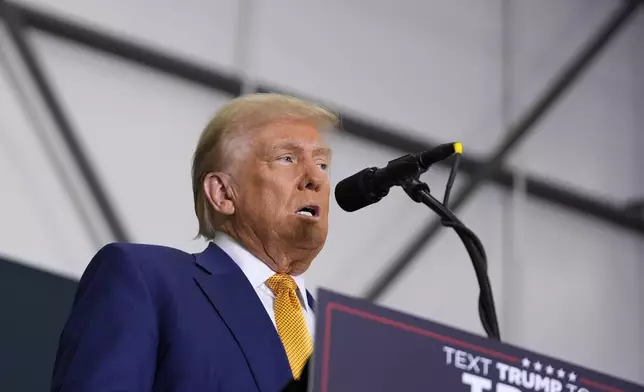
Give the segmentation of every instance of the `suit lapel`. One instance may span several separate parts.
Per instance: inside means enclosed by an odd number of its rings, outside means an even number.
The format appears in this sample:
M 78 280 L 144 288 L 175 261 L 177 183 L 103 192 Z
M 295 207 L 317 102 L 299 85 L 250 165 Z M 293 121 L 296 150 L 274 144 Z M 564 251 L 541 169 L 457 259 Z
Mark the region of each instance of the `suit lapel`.
M 315 301 L 311 293 L 307 290 L 306 289 L 307 299 L 309 307 L 314 314 L 315 312 Z
M 244 354 L 259 390 L 263 392 L 281 390 L 292 378 L 287 357 L 281 341 L 272 323 L 254 289 L 238 266 L 222 249 L 211 243 L 203 253 L 195 255 L 197 264 L 202 268 L 195 276 L 197 283 L 233 334 Z

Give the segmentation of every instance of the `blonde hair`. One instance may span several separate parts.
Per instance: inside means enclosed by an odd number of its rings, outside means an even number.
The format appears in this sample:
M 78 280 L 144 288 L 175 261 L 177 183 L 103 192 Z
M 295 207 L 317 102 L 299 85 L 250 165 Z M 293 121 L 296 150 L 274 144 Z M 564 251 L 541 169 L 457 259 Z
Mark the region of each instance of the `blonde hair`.
M 203 131 L 200 137 L 193 157 L 192 172 L 192 180 L 195 212 L 199 223 L 199 230 L 198 235 L 208 239 L 214 239 L 217 227 L 214 222 L 214 212 L 204 193 L 203 180 L 208 173 L 223 170 L 232 164 L 228 146 L 233 139 L 268 124 L 283 121 L 306 121 L 321 129 L 336 129 L 340 123 L 337 115 L 320 105 L 290 96 L 273 93 L 257 93 L 242 96 L 234 99 L 219 109 Z

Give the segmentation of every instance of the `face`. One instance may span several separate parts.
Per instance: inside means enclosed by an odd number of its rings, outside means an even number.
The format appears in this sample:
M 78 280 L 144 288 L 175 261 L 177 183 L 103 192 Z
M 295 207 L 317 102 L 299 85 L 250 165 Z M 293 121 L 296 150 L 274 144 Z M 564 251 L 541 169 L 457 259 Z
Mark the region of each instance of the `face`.
M 234 210 L 229 219 L 234 230 L 238 231 L 239 236 L 247 235 L 258 239 L 264 248 L 277 247 L 295 257 L 301 265 L 289 267 L 291 272 L 302 272 L 322 248 L 327 237 L 330 189 L 328 170 L 331 158 L 330 149 L 325 145 L 319 132 L 314 126 L 303 122 L 283 122 L 269 125 L 259 131 L 253 132 L 246 144 L 231 177 L 231 199 Z

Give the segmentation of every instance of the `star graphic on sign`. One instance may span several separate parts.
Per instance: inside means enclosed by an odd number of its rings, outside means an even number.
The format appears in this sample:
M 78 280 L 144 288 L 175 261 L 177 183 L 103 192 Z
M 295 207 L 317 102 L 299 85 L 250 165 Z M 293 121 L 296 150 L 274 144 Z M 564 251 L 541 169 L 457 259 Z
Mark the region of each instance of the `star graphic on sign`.
M 564 378 L 566 373 L 563 369 L 559 369 L 557 372 L 557 376 L 560 378 Z
M 523 368 L 524 367 L 529 367 L 531 362 L 526 358 L 525 357 L 522 361 Z
M 554 371 L 554 368 L 552 366 L 548 365 L 546 369 L 546 373 L 549 375 L 552 375 Z
M 577 376 L 574 372 L 570 372 L 572 373 L 569 373 L 569 381 L 571 382 L 575 382 L 577 378 Z
M 542 364 L 539 362 L 535 362 L 534 365 L 534 370 L 538 372 L 540 372 L 542 369 Z

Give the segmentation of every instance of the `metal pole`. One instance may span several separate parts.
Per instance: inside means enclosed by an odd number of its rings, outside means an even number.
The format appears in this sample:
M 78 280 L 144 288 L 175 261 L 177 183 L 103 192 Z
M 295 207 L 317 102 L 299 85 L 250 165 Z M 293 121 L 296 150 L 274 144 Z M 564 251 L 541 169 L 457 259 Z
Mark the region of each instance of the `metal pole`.
M 123 225 L 118 218 L 114 208 L 111 203 L 91 164 L 79 142 L 72 128 L 54 94 L 28 42 L 23 35 L 24 22 L 20 13 L 10 7 L 5 3 L 0 3 L 0 9 L 8 28 L 12 40 L 20 56 L 44 101 L 59 131 L 94 199 L 108 226 L 115 241 L 126 242 L 130 239 Z
M 634 14 L 641 2 L 637 0 L 631 0 L 625 2 L 608 20 L 598 31 L 581 52 L 570 61 L 563 71 L 559 74 L 536 102 L 517 123 L 495 150 L 493 156 L 478 169 L 463 189 L 453 200 L 451 208 L 456 211 L 467 201 L 482 184 L 499 172 L 506 157 L 560 99 L 565 91 L 573 85 L 601 51 Z M 435 220 L 423 229 L 401 256 L 391 264 L 389 268 L 384 272 L 366 292 L 365 297 L 370 300 L 377 300 L 413 261 L 420 252 L 438 233 L 441 227 L 440 220 Z
M 35 131 L 42 148 L 50 162 L 53 170 L 67 192 L 68 197 L 80 220 L 84 226 L 95 247 L 100 247 L 104 244 L 104 240 L 89 214 L 83 206 L 83 199 L 66 170 L 60 155 L 56 151 L 55 146 L 47 136 L 47 126 L 43 123 L 39 106 L 35 105 L 33 98 L 28 92 L 21 74 L 16 66 L 23 68 L 21 64 L 12 64 L 12 45 L 3 38 L 9 37 L 3 33 L 9 29 L 2 29 L 0 45 L 0 74 L 4 73 L 7 80 L 13 88 L 16 97 L 25 112 L 27 121 Z M 8 153 L 20 154 L 22 151 L 12 151 L 10 145 Z

